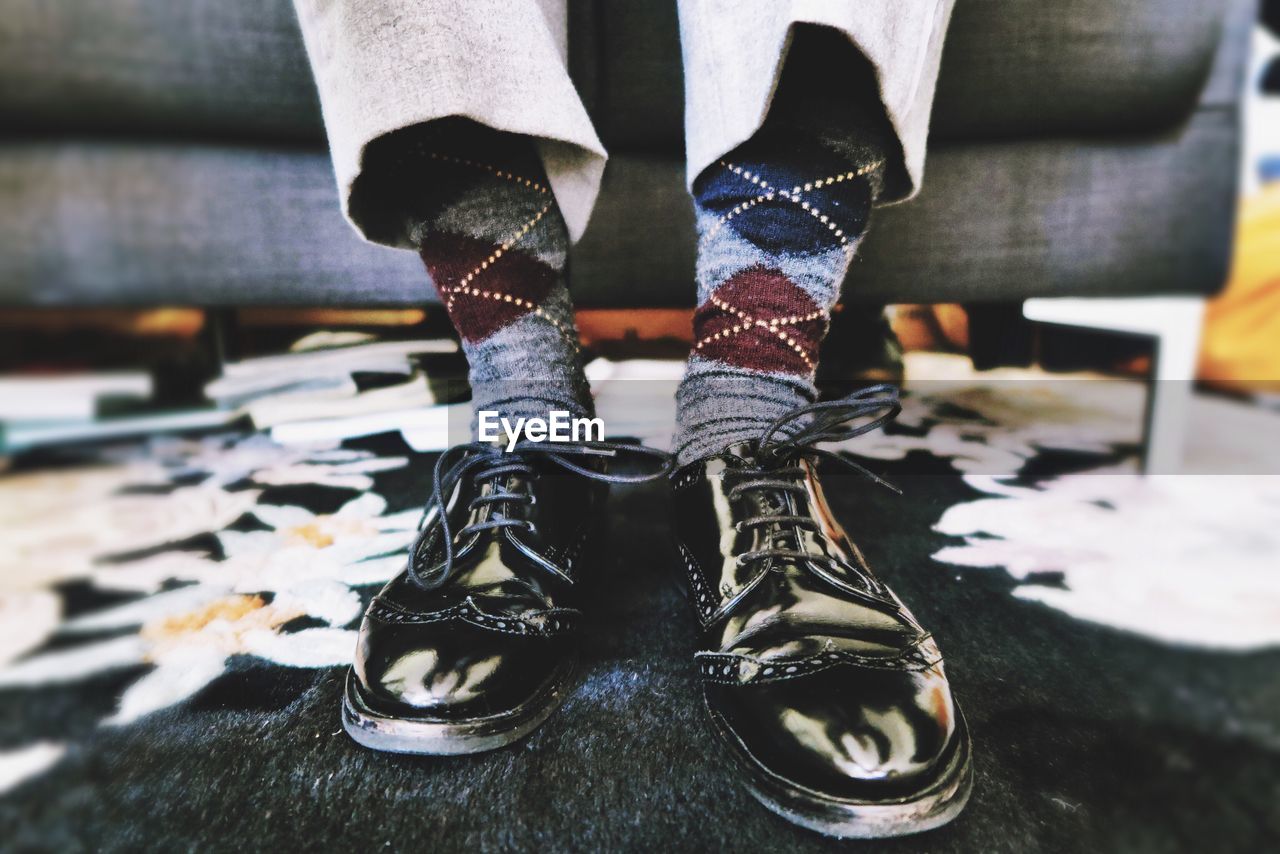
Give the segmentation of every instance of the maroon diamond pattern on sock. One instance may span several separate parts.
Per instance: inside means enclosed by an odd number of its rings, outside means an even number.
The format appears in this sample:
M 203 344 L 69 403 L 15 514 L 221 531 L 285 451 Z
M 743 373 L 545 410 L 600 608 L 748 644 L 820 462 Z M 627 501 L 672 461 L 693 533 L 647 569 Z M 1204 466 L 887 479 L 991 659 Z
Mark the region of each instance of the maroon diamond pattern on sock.
M 483 340 L 517 319 L 535 310 L 545 299 L 557 280 L 556 270 L 538 258 L 516 249 L 508 249 L 495 261 L 488 261 L 500 247 L 464 234 L 445 232 L 431 232 L 420 243 L 420 254 L 453 323 L 461 335 L 470 343 Z
M 806 292 L 777 269 L 754 266 L 735 273 L 715 290 L 708 301 L 698 308 L 694 316 L 695 352 L 705 358 L 747 369 L 811 376 L 816 366 L 818 347 L 827 326 L 827 315 Z

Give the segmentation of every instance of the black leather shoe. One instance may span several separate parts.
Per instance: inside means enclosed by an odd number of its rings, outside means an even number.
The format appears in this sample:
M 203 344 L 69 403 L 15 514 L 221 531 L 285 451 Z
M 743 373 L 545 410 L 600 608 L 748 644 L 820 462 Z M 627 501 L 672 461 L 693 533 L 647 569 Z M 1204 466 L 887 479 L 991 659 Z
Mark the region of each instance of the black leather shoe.
M 845 459 L 813 447 L 817 442 L 849 438 L 877 427 L 898 413 L 895 389 L 878 385 L 841 400 L 807 406 L 774 423 L 761 438 L 681 468 L 673 474 L 675 527 L 702 633 L 696 659 L 710 716 L 753 795 L 772 810 L 795 823 L 832 836 L 869 838 L 902 835 L 937 827 L 957 816 L 971 788 L 970 742 L 964 721 L 952 696 L 937 645 L 896 596 L 873 575 L 859 551 L 833 518 L 814 470 L 820 457 L 831 457 L 873 475 Z M 851 420 L 880 416 L 850 427 Z
M 608 482 L 630 482 L 664 476 L 668 470 L 665 455 L 649 449 L 605 443 L 521 443 L 509 452 L 481 443 L 459 446 L 441 456 L 435 469 L 433 494 L 408 567 L 372 600 L 361 626 L 354 664 L 348 675 L 343 708 L 343 725 L 354 739 L 369 748 L 400 753 L 449 754 L 480 752 L 508 744 L 531 732 L 563 702 L 577 657 L 576 632 L 580 614 L 574 607 L 574 585 L 584 544 L 600 516 Z M 623 449 L 663 459 L 660 471 L 636 476 L 606 475 L 599 461 Z

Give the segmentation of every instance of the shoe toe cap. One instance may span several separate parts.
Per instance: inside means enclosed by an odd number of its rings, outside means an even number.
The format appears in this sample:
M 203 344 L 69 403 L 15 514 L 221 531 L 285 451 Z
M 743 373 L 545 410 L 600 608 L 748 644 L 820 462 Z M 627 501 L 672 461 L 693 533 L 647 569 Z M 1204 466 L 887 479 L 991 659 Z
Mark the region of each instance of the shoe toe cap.
M 362 629 L 353 669 L 363 694 L 370 703 L 389 713 L 448 719 L 467 719 L 500 714 L 513 710 L 533 696 L 563 665 L 563 654 L 556 644 L 545 639 L 515 637 L 469 626 L 435 625 L 423 627 L 401 627 L 382 631 Z
M 939 767 L 956 731 L 954 701 L 939 667 L 920 671 L 883 671 L 837 667 L 809 677 L 754 686 L 710 686 L 708 704 L 751 758 L 771 773 L 805 787 L 840 797 L 864 797 L 921 784 Z

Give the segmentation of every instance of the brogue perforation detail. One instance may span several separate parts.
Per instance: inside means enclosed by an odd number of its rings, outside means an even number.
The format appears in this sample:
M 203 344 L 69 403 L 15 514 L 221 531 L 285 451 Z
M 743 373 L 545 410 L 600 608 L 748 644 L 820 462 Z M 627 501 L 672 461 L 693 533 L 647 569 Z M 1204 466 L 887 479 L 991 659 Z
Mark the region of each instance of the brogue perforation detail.
M 429 613 L 418 613 L 402 609 L 379 599 L 374 599 L 367 612 L 367 616 L 385 623 L 418 625 L 454 620 L 461 620 L 487 630 L 517 635 L 551 636 L 575 630 L 581 613 L 573 609 L 555 608 L 518 614 L 494 614 L 482 611 L 469 596 L 462 602 L 449 608 Z
M 809 656 L 789 658 L 765 659 L 734 653 L 699 652 L 694 655 L 701 679 L 720 684 L 759 684 L 801 678 L 838 666 L 852 666 L 864 669 L 877 669 L 897 671 L 915 671 L 928 669 L 941 661 L 941 655 L 929 655 L 922 647 L 927 637 L 912 648 L 894 656 L 869 656 L 841 650 L 829 650 Z
M 682 542 L 678 546 L 682 556 L 690 583 L 690 592 L 693 603 L 697 610 L 700 622 L 705 625 L 711 621 L 722 604 L 718 595 L 706 582 L 700 566 L 692 553 Z

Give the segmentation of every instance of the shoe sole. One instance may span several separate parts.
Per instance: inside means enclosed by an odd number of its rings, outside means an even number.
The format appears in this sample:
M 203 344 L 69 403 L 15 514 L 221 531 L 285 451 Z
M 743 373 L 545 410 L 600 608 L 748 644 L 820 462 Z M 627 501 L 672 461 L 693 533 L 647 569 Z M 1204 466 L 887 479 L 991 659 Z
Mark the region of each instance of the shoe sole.
M 957 746 L 942 776 L 922 791 L 906 797 L 881 801 L 859 801 L 840 799 L 794 785 L 770 773 L 744 753 L 745 749 L 717 714 L 710 713 L 717 732 L 728 745 L 737 765 L 745 772 L 747 790 L 766 808 L 792 823 L 830 837 L 861 839 L 889 838 L 925 832 L 946 825 L 962 812 L 971 794 L 973 779 L 970 737 L 963 716 L 957 708 Z
M 461 755 L 485 752 L 512 744 L 529 734 L 549 718 L 564 702 L 573 670 L 572 664 L 566 664 L 539 692 L 517 708 L 499 715 L 460 721 L 442 721 L 423 718 L 394 717 L 373 710 L 363 700 L 354 674 L 348 671 L 342 709 L 342 724 L 347 733 L 362 746 L 382 752 L 423 755 Z

